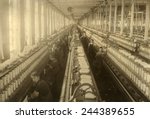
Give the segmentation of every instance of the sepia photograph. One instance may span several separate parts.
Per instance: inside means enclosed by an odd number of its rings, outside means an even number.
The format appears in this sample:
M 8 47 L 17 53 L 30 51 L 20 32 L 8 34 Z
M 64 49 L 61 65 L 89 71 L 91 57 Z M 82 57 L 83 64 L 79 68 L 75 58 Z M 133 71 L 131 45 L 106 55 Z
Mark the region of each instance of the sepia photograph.
M 150 102 L 150 0 L 0 0 L 0 102 Z M 16 111 L 16 115 L 19 115 L 21 108 Z M 68 112 L 71 112 L 68 107 Z

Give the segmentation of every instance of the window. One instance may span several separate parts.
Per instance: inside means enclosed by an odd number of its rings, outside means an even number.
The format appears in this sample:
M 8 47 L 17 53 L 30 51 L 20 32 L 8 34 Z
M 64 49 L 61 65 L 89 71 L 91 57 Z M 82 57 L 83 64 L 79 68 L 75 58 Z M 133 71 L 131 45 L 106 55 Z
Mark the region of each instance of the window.
M 44 36 L 44 5 L 42 1 L 41 6 L 41 37 L 43 40 Z
M 25 35 L 26 45 L 32 45 L 32 33 L 31 28 L 32 30 L 31 17 L 31 0 L 25 0 Z
M 20 7 L 19 0 L 9 0 L 9 33 L 10 49 L 11 57 L 16 56 L 20 50 L 20 9 L 19 9 Z
M 39 1 L 37 0 L 35 2 L 35 43 L 38 43 L 40 38 L 40 34 L 39 27 L 40 23 L 39 25 Z

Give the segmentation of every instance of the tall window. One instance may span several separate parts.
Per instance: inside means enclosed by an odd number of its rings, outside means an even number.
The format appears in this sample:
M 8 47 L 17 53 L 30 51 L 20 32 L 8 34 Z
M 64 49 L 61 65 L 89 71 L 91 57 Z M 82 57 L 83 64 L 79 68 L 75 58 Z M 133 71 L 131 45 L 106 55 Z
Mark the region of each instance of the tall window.
M 2 35 L 2 29 L 0 28 L 0 64 L 4 58 L 3 46 Z M 0 21 L 0 25 L 1 27 L 1 19 Z
M 10 55 L 9 40 L 9 0 L 0 0 L 0 63 L 4 62 L 5 60 L 9 59 Z
M 31 19 L 31 3 L 30 5 L 31 0 L 24 0 L 26 1 L 25 4 L 25 35 L 26 45 L 32 45 L 32 33 L 31 28 L 32 30 Z
M 135 34 L 139 35 L 144 36 L 145 27 L 144 23 L 145 25 L 145 13 L 146 15 L 145 11 L 146 11 L 145 5 L 136 4 L 135 7 L 134 12 L 135 10 L 134 15 L 134 34 Z
M 44 36 L 44 5 L 42 1 L 41 3 L 41 37 L 43 40 Z
M 20 11 L 19 0 L 9 0 L 9 36 L 10 46 L 10 50 L 11 56 L 16 56 L 16 55 L 20 50 L 20 13 L 19 13 Z
M 35 2 L 35 43 L 38 43 L 40 38 L 40 34 L 39 27 L 40 23 L 39 25 L 39 1 L 37 0 Z

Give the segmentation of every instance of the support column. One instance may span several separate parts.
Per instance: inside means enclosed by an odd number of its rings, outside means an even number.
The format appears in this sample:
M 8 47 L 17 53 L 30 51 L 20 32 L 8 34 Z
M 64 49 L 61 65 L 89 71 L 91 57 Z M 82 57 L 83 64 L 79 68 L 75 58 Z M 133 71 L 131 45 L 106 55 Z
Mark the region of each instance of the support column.
M 93 13 L 91 13 L 91 27 L 93 27 Z
M 58 32 L 59 28 L 60 18 L 60 14 L 59 16 L 58 11 L 56 11 L 56 29 Z
M 54 12 L 53 16 L 54 15 L 53 19 L 54 18 L 53 22 L 54 26 L 54 34 L 56 31 L 56 13 L 55 8 L 53 14 Z
M 38 17 L 39 23 L 38 22 L 39 26 L 39 41 L 41 41 L 41 40 L 42 34 L 41 36 L 42 32 L 41 27 L 42 29 L 41 24 L 41 2 L 43 1 L 39 0 L 38 1 L 38 13 L 39 11 L 38 15 L 39 19 Z
M 51 6 L 51 34 L 53 34 L 53 25 L 54 27 L 53 20 L 53 8 Z
M 91 27 L 92 20 L 91 19 L 91 12 L 89 15 L 89 27 Z
M 142 28 L 144 19 L 144 14 L 142 13 L 141 25 L 141 32 L 143 28 L 143 26 Z
M 88 21 L 87 25 L 89 28 L 89 24 L 90 18 L 88 14 Z
M 97 13 L 97 30 L 99 26 L 99 19 L 100 15 L 99 12 L 100 14 L 99 10 L 98 8 Z
M 117 0 L 115 0 L 115 5 L 114 18 L 114 34 L 116 32 L 116 28 L 117 20 L 117 11 L 118 5 L 117 4 Z
M 131 5 L 132 3 L 131 8 L 131 15 L 130 28 L 130 37 L 134 36 L 133 35 L 133 29 L 134 17 L 134 6 L 135 2 L 136 1 L 132 0 L 132 1 Z
M 88 17 L 86 17 L 86 28 L 88 25 Z
M 61 18 L 61 14 L 59 14 L 59 19 L 60 17 L 59 21 L 58 25 L 59 23 L 59 31 L 61 29 L 61 25 L 62 19 Z
M 3 41 L 1 35 L 2 37 L 2 29 L 0 28 L 0 63 L 2 63 L 4 59 L 4 55 L 3 46 Z M 1 27 L 1 19 L 0 21 L 0 25 Z
M 102 13 L 101 24 L 101 29 L 104 30 L 104 7 L 103 9 L 102 7 L 103 11 L 100 13 Z
M 105 16 L 106 12 L 105 14 L 105 8 L 102 9 L 104 9 L 103 13 L 102 22 L 102 28 L 104 32 L 105 29 Z
M 32 45 L 35 44 L 35 1 L 31 1 L 31 6 L 32 4 L 31 11 L 31 25 L 32 25 L 31 29 L 32 35 L 31 34 L 32 40 Z
M 41 40 L 43 40 L 45 32 L 44 34 L 45 31 L 44 30 L 44 1 L 41 0 Z
M 93 28 L 93 13 L 91 13 L 91 28 Z
M 47 3 L 47 27 L 46 25 L 47 29 L 47 35 L 50 35 L 50 12 L 49 3 Z
M 107 30 L 107 11 L 108 13 L 107 8 L 107 4 L 105 10 L 106 10 L 105 13 L 105 27 L 104 28 L 106 32 Z
M 96 28 L 98 28 L 99 24 L 98 20 L 99 22 L 99 10 L 97 10 L 97 15 L 96 24 Z
M 61 17 L 60 28 L 62 28 L 62 24 L 63 18 L 61 13 L 60 19 Z
M 96 30 L 97 22 L 97 13 L 94 13 L 94 27 Z
M 147 0 L 146 9 L 146 13 L 145 26 L 145 33 L 144 40 L 148 40 L 148 36 L 149 28 L 150 14 L 150 1 L 148 0 Z
M 100 10 L 99 14 L 100 13 L 99 25 L 102 30 L 101 22 L 102 24 L 101 19 L 102 21 L 102 16 L 101 7 Z
M 47 8 L 48 2 L 45 0 L 44 3 L 44 38 L 46 38 L 48 34 L 47 33 L 47 26 L 48 28 L 47 23 L 47 16 L 48 18 L 47 12 Z
M 92 17 L 92 29 L 95 23 L 94 18 L 94 12 L 92 12 L 91 17 L 92 15 L 91 19 Z
M 120 34 L 122 35 L 123 34 L 124 26 L 124 0 L 122 0 L 122 4 L 121 17 L 121 27 Z
M 65 15 L 64 18 L 64 29 L 66 25 Z
M 111 24 L 112 20 L 111 22 L 112 14 L 112 1 L 110 1 L 110 5 L 109 18 L 109 32 L 111 32 Z
M 57 30 L 58 26 L 57 22 L 58 24 L 57 18 L 58 20 L 57 11 L 55 9 L 55 33 Z
M 96 30 L 98 27 L 98 19 L 99 15 L 98 17 L 99 13 L 97 9 L 96 18 Z

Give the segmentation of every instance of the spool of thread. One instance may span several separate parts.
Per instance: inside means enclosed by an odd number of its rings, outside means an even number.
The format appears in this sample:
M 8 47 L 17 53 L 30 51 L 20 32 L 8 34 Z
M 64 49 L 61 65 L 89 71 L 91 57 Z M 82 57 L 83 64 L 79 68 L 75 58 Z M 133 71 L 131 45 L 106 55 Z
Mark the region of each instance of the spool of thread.
M 14 80 L 12 84 L 13 84 L 13 91 L 17 90 L 16 89 L 16 86 Z
M 14 90 L 13 87 L 13 83 L 11 83 L 10 86 L 10 92 L 12 95 Z
M 4 86 L 3 79 L 2 77 L 0 80 L 0 91 L 3 90 Z
M 148 86 L 148 96 L 150 100 L 150 86 Z
M 14 71 L 13 69 L 12 74 L 13 80 L 15 77 L 15 69 Z
M 148 72 L 145 70 L 144 71 L 144 75 L 143 79 L 146 83 L 147 81 Z
M 9 72 L 9 77 L 11 82 L 13 79 L 13 77 L 12 72 Z
M 21 75 L 17 80 L 18 86 L 21 84 Z
M 18 80 L 15 81 L 16 89 L 17 89 L 19 85 L 18 82 Z
M 147 75 L 147 82 L 150 83 L 150 72 L 148 72 Z
M 27 61 L 26 60 L 23 64 L 24 70 L 26 67 Z
M 2 94 L 0 92 L 0 102 L 2 102 Z
M 7 74 L 7 84 L 11 83 L 10 82 L 10 74 Z
M 5 102 L 8 98 L 8 89 L 7 89 L 5 90 L 4 90 Z
M 23 72 L 22 77 L 20 81 L 21 84 L 25 78 L 25 74 Z
M 146 86 L 146 90 L 145 94 L 148 98 L 149 96 L 149 89 L 147 85 Z
M 141 80 L 139 80 L 139 86 L 141 90 L 142 92 L 143 90 L 143 82 L 142 84 Z
M 6 99 L 5 98 L 4 90 L 1 94 L 1 102 L 5 102 Z
M 8 82 L 7 81 L 7 75 L 5 75 L 4 78 L 4 88 L 6 86 Z
M 25 63 L 23 61 L 22 66 L 23 71 L 25 68 Z
M 23 63 L 21 63 L 20 68 L 21 73 L 23 69 Z
M 11 94 L 11 85 L 9 85 L 8 88 L 8 96 L 12 95 Z
M 20 71 L 19 67 L 18 65 L 17 70 L 18 76 L 20 72 Z

